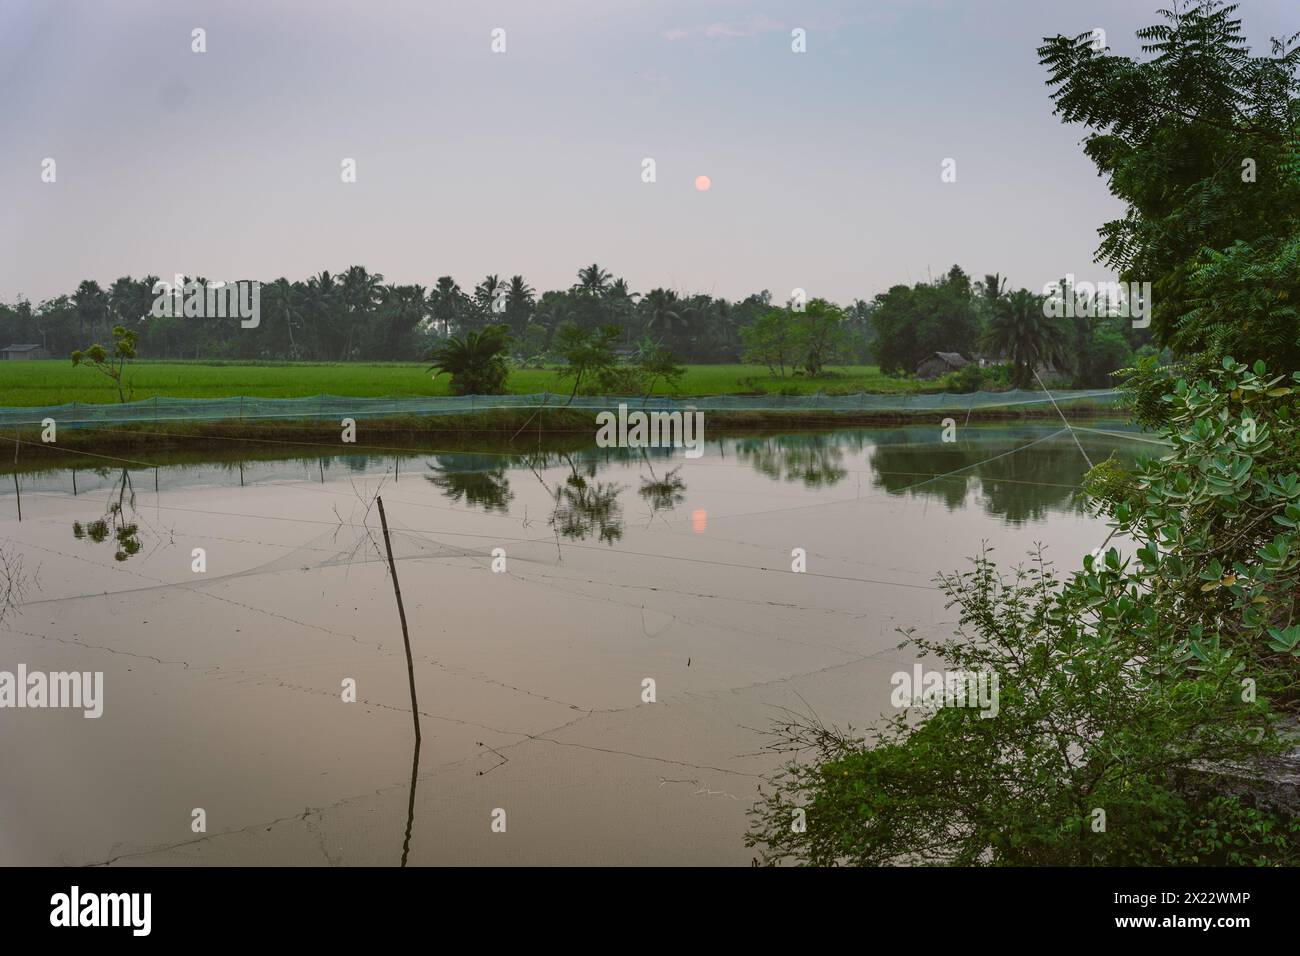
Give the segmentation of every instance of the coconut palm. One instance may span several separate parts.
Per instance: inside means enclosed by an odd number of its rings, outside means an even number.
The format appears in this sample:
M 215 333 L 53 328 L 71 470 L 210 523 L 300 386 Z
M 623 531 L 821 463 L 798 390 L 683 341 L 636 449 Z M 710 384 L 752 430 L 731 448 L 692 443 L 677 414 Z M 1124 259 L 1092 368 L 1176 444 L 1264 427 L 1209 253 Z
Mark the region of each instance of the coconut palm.
M 435 287 L 429 293 L 429 307 L 435 328 L 448 335 L 459 327 L 468 309 L 469 299 L 451 276 L 438 277 Z
M 511 278 L 506 295 L 506 320 L 513 334 L 521 337 L 532 318 L 535 307 L 535 290 L 526 281 L 522 275 L 516 275 Z
M 336 277 L 327 271 L 321 273 L 308 279 L 302 298 L 303 313 L 308 322 L 308 330 L 311 335 L 313 357 L 320 358 L 335 355 L 339 338 L 339 289 Z
M 573 290 L 597 296 L 603 296 L 608 290 L 612 278 L 611 274 L 597 266 L 594 262 L 591 266 L 578 270 L 578 281 Z
M 302 299 L 300 287 L 281 276 L 267 287 L 266 292 L 268 313 L 273 323 L 278 320 L 286 329 L 289 357 L 294 359 L 299 358 L 299 347 L 295 339 L 294 328 L 301 324 L 301 305 Z
M 682 313 L 682 305 L 675 292 L 656 287 L 642 298 L 642 307 L 646 313 L 646 330 L 664 339 L 671 339 L 673 333 L 684 325 Z
M 1012 383 L 1015 387 L 1023 388 L 1035 383 L 1035 370 L 1042 366 L 1064 364 L 1067 353 L 1068 333 L 1061 321 L 1045 314 L 1043 298 L 1023 289 L 995 300 L 983 346 L 997 355 L 1006 355 L 1013 365 Z
M 504 297 L 507 292 L 507 285 L 497 274 L 490 274 L 474 289 L 473 300 L 477 314 L 475 318 L 484 325 L 491 324 L 498 320 L 501 313 L 494 311 L 494 305 L 500 297 L 505 305 Z

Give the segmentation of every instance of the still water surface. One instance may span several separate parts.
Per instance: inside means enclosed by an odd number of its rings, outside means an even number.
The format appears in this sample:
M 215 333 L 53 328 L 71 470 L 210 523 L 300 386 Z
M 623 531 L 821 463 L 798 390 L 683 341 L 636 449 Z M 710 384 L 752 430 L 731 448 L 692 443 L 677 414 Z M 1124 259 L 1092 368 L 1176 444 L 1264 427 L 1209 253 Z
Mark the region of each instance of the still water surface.
M 22 521 L 11 477 L 0 495 L 0 542 L 21 554 L 29 579 L 23 603 L 0 624 L 0 670 L 103 671 L 104 716 L 87 720 L 76 710 L 0 709 L 0 864 L 512 864 L 749 864 L 745 813 L 778 760 L 763 751 L 763 732 L 786 707 L 861 728 L 889 709 L 890 675 L 913 665 L 896 629 L 952 632 L 934 574 L 957 569 L 986 542 L 1011 563 L 1041 541 L 1058 563 L 1071 568 L 1107 534 L 1076 496 L 1087 462 L 1159 449 L 1118 433 L 1068 435 L 1049 423 L 965 428 L 952 444 L 931 426 L 710 440 L 704 457 L 608 449 L 528 454 L 361 454 L 147 468 L 82 468 L 21 476 Z M 374 497 L 383 496 L 410 632 L 423 737 L 415 753 L 405 652 Z M 791 573 L 793 549 L 806 551 L 807 573 Z M 196 808 L 206 812 L 206 834 L 191 829 Z M 347 680 L 355 681 L 356 703 L 342 700 Z M 492 830 L 496 810 L 504 810 L 505 833 Z M 645 680 L 654 680 L 655 702 L 643 701 Z

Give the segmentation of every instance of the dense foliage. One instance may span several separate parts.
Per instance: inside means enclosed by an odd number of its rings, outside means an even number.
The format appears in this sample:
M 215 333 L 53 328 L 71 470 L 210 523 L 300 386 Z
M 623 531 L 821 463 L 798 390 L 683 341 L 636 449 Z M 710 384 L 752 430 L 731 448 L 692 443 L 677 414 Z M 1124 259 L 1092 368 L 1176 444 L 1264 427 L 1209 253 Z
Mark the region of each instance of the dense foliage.
M 999 706 L 991 719 L 974 709 L 948 706 L 929 713 L 903 708 L 866 737 L 796 716 L 776 730 L 776 750 L 815 751 L 815 763 L 792 762 L 755 809 L 751 840 L 771 863 L 786 860 L 816 864 L 948 863 L 957 865 L 1300 863 L 1300 822 L 1265 804 L 1215 791 L 1213 772 L 1274 750 L 1278 709 L 1295 705 L 1300 681 L 1300 625 L 1294 622 L 1300 583 L 1300 442 L 1296 437 L 1298 373 L 1287 381 L 1230 361 L 1206 380 L 1176 384 L 1165 436 L 1173 450 L 1128 475 L 1114 461 L 1098 466 L 1088 481 L 1095 505 L 1108 516 L 1122 545 L 1085 558 L 1082 569 L 1061 580 L 1041 553 L 1008 576 L 984 552 L 968 571 L 940 577 L 950 605 L 959 608 L 959 627 L 950 638 L 932 641 L 909 636 L 903 645 L 954 670 L 998 674 Z M 803 826 L 793 826 L 795 808 L 803 810 Z
M 1293 306 L 1300 294 L 1300 274 L 1295 267 L 1300 230 L 1300 33 L 1274 43 L 1268 56 L 1251 54 L 1234 4 L 1203 0 L 1162 11 L 1164 21 L 1138 32 L 1148 59 L 1139 61 L 1095 48 L 1092 35 L 1047 37 L 1038 55 L 1049 71 L 1056 111 L 1065 121 L 1090 127 L 1084 149 L 1126 207 L 1124 217 L 1102 225 L 1098 259 L 1115 269 L 1125 281 L 1152 281 L 1154 297 L 1152 327 L 1160 341 L 1184 353 L 1206 351 L 1250 361 L 1262 357 L 1285 368 L 1300 368 L 1300 328 Z
M 954 705 L 923 713 L 905 707 L 864 737 L 797 714 L 775 730 L 775 749 L 816 755 L 813 763 L 791 762 L 754 809 L 750 839 L 767 860 L 824 864 L 1263 864 L 1300 862 L 1300 822 L 1258 788 L 1222 785 L 1278 748 L 1295 745 L 1294 724 L 1281 719 L 1300 706 L 1300 429 L 1300 327 L 1296 316 L 1300 151 L 1296 37 L 1274 43 L 1271 57 L 1250 55 L 1232 4 L 1205 0 L 1160 12 L 1166 21 L 1138 33 L 1152 59 L 1141 63 L 1095 48 L 1092 35 L 1048 38 L 1039 50 L 1061 118 L 1092 127 L 1084 148 L 1127 207 L 1124 218 L 1102 226 L 1099 256 L 1128 282 L 1152 282 L 1156 338 L 1183 354 L 1173 365 L 1140 348 L 1126 380 L 1137 422 L 1161 432 L 1169 451 L 1130 470 L 1112 459 L 1092 469 L 1085 480 L 1088 500 L 1113 527 L 1106 543 L 1063 579 L 1038 552 L 1030 566 L 1000 572 L 986 550 L 968 571 L 940 577 L 960 624 L 950 638 L 932 641 L 910 637 L 903 645 L 954 670 L 999 677 L 996 714 Z M 1094 319 L 1047 323 L 1029 300 L 1004 299 L 995 276 L 986 281 L 989 341 L 1012 352 L 1018 382 L 1032 364 L 1063 351 L 1073 336 L 1076 369 L 1111 366 L 1134 344 L 1123 327 Z M 1269 375 L 1260 357 L 1279 364 L 1283 374 Z
M 974 284 L 956 265 L 937 281 L 895 287 L 869 301 L 858 298 L 847 310 L 821 297 L 775 307 L 767 290 L 738 301 L 655 288 L 642 296 L 596 264 L 581 269 L 573 287 L 538 294 L 522 276 L 488 276 L 468 294 L 447 275 L 431 286 L 385 284 L 382 276 L 355 265 L 338 275 L 324 272 L 301 283 L 282 278 L 260 285 L 260 317 L 255 327 L 242 327 L 240 317 L 203 318 L 153 314 L 155 277 L 117 279 L 106 292 L 94 280 L 83 281 L 72 296 L 58 296 L 35 307 L 25 300 L 0 307 L 0 343 L 37 343 L 59 357 L 91 340 L 106 340 L 117 325 L 135 334 L 140 358 L 261 362 L 292 360 L 325 362 L 415 360 L 429 355 L 439 344 L 498 326 L 507 334 L 504 358 L 525 369 L 565 363 L 574 329 L 588 335 L 612 328 L 607 345 L 623 362 L 650 344 L 675 361 L 698 363 L 752 363 L 768 367 L 773 377 L 821 377 L 846 364 L 878 362 L 886 371 L 909 376 L 937 350 L 995 364 L 1014 361 L 1004 342 L 989 334 L 1011 302 L 1043 301 L 1026 290 L 1007 293 L 996 275 Z M 1017 336 L 1019 356 L 1051 355 L 1064 381 L 1088 387 L 1110 385 L 1109 372 L 1130 362 L 1147 335 L 1118 320 L 1079 320 L 1062 344 Z M 639 374 L 610 367 L 585 382 L 579 390 L 635 393 Z M 989 370 L 968 372 L 961 389 L 997 388 L 1033 377 L 1027 365 L 1007 376 Z M 195 278 L 195 289 L 207 289 L 207 280 Z

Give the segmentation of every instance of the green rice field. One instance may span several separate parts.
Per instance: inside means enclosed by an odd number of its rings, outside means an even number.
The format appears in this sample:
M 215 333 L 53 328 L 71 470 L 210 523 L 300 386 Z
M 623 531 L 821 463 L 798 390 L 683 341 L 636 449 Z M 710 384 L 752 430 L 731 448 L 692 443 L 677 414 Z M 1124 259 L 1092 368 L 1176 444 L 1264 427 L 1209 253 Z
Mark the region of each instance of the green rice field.
M 449 376 L 434 377 L 422 363 L 280 363 L 158 362 L 144 361 L 133 364 L 127 374 L 135 400 L 157 397 L 208 398 L 239 396 L 289 398 L 326 394 L 363 397 L 449 395 Z M 733 394 L 851 394 L 861 392 L 890 394 L 919 392 L 922 382 L 885 376 L 876 366 L 845 366 L 818 377 L 774 377 L 762 365 L 688 365 L 677 389 L 655 388 L 657 394 L 708 395 Z M 115 386 L 107 377 L 88 367 L 75 367 L 66 359 L 23 362 L 0 362 L 0 406 L 23 407 L 79 403 L 111 403 L 119 401 Z M 510 393 L 570 392 L 573 382 L 561 380 L 556 369 L 513 369 L 507 382 Z M 935 390 L 936 382 L 925 382 L 926 390 Z

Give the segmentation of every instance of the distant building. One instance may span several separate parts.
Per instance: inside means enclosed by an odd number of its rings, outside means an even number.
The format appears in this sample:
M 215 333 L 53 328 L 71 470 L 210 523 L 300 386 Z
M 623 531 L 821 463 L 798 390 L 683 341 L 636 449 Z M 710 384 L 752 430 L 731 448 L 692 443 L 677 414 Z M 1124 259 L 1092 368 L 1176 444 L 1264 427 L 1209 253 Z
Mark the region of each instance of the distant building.
M 49 351 L 40 345 L 30 344 L 12 344 L 0 350 L 0 360 L 23 360 L 46 359 L 50 357 Z
M 959 370 L 970 363 L 958 353 L 950 352 L 935 352 L 920 363 L 916 370 L 917 377 L 924 379 L 933 379 L 950 372 Z

